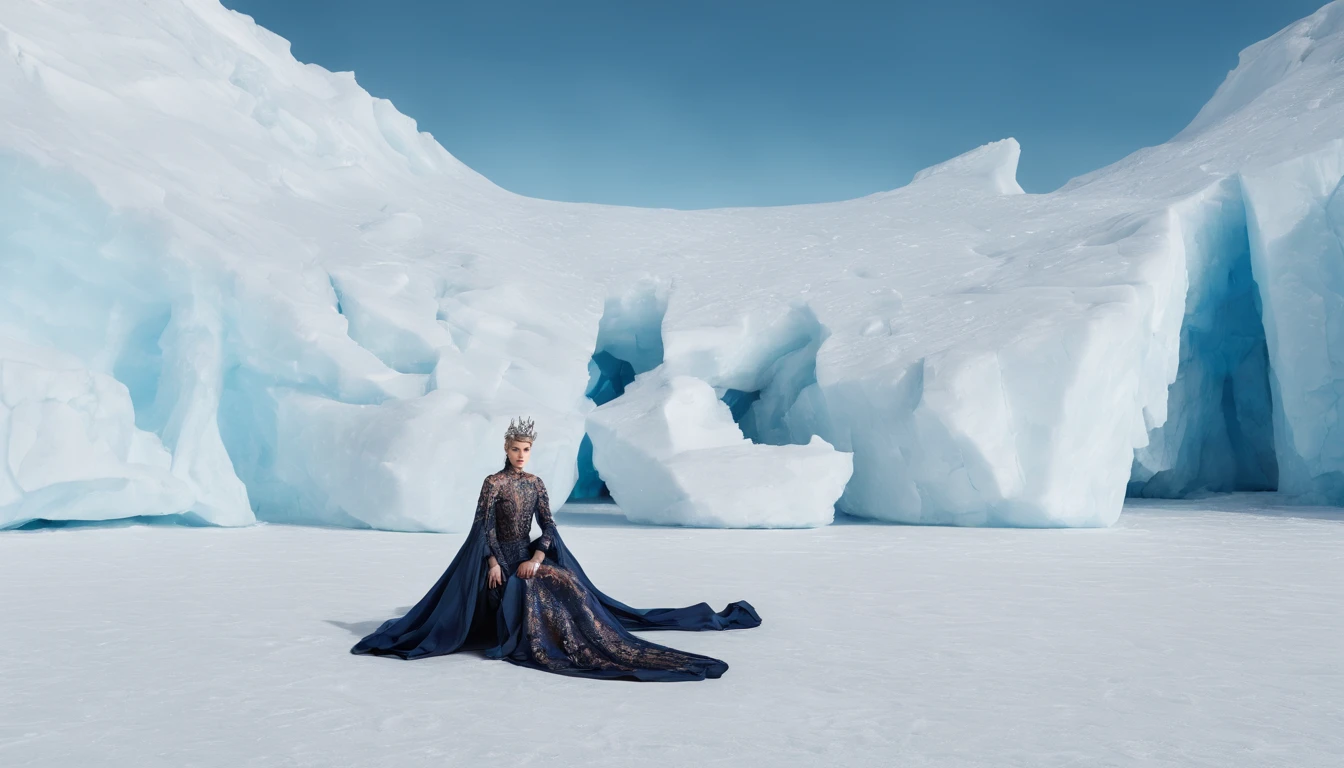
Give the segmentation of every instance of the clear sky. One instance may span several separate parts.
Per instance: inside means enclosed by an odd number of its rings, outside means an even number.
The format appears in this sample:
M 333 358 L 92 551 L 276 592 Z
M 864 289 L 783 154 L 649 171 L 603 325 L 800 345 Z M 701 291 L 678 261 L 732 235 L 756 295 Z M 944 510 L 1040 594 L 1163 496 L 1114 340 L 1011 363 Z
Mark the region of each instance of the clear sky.
M 462 161 L 509 190 L 541 198 L 675 208 L 771 205 L 846 199 L 901 186 L 918 170 L 990 141 L 1013 135 L 1024 147 L 1018 180 L 1030 192 L 1040 192 L 1178 133 L 1212 94 L 1242 49 L 1319 8 L 1322 0 L 532 0 L 222 0 L 292 42 L 295 57 L 336 70 L 353 70 L 363 88 L 392 101 Z

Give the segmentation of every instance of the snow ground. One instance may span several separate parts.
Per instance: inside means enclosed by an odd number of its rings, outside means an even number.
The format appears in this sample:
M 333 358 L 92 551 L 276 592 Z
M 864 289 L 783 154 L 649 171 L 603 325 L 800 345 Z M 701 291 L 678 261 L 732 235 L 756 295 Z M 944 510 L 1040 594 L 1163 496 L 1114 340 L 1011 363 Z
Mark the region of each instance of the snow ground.
M 593 579 L 620 599 L 645 607 L 750 599 L 765 618 L 759 630 L 716 634 L 662 633 L 671 645 L 724 658 L 732 667 L 722 680 L 682 684 L 600 682 L 545 675 L 468 655 L 409 662 L 347 655 L 356 638 L 422 595 L 458 548 L 462 534 L 410 534 L 267 525 L 235 529 L 136 526 L 9 532 L 0 536 L 0 764 L 7 766 L 363 766 L 556 765 L 985 766 L 1336 766 L 1344 745 L 1344 667 L 1344 514 L 1339 510 L 1267 507 L 1261 495 L 1208 501 L 1131 504 L 1111 529 L 1035 531 L 836 524 L 822 529 L 757 531 L 649 528 L 629 525 L 613 506 L 569 506 L 557 518 Z

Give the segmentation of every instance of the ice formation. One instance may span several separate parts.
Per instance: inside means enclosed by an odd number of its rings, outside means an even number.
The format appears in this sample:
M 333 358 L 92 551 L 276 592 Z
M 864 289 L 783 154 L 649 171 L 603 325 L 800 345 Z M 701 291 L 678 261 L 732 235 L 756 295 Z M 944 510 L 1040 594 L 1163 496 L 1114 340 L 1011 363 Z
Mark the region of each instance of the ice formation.
M 211 0 L 149 0 L 136 4 L 18 0 L 0 18 L 0 528 L 37 520 L 164 516 L 227 526 L 270 520 L 414 530 L 463 530 L 482 475 L 497 469 L 509 417 L 533 415 L 541 434 L 532 465 L 558 498 L 610 492 L 633 517 L 664 523 L 769 526 L 824 525 L 834 507 L 876 520 L 964 525 L 1099 526 L 1115 521 L 1126 493 L 1161 497 L 1264 487 L 1313 501 L 1344 505 L 1344 443 L 1338 403 L 1344 392 L 1344 192 L 1344 2 L 1335 2 L 1252 48 L 1184 133 L 1045 195 L 1025 195 L 1014 179 L 1020 148 L 1009 138 L 921 172 L 907 187 L 842 204 L 682 212 L 553 203 L 510 195 L 465 167 L 388 103 L 364 92 L 350 76 L 295 62 L 283 40 Z M 755 477 L 763 504 L 733 497 L 717 478 Z M 668 407 L 684 394 L 694 403 L 681 417 Z
M 636 377 L 622 395 L 590 412 L 587 423 L 593 462 L 627 517 L 637 522 L 722 527 L 812 527 L 831 523 L 835 504 L 852 472 L 852 458 L 814 435 L 807 445 L 758 445 L 747 439 L 732 418 L 729 405 L 723 402 L 708 383 L 692 376 L 670 375 L 661 367 Z

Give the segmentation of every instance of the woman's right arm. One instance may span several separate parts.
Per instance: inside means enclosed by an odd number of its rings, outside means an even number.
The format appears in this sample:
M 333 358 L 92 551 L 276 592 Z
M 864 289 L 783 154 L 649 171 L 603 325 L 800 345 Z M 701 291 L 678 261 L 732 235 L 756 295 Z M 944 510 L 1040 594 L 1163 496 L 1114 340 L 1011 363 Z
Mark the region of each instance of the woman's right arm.
M 487 546 L 487 558 L 491 567 L 498 567 L 499 551 L 494 514 L 494 505 L 497 495 L 496 488 L 488 476 L 483 483 L 477 505 L 474 522 L 482 527 Z

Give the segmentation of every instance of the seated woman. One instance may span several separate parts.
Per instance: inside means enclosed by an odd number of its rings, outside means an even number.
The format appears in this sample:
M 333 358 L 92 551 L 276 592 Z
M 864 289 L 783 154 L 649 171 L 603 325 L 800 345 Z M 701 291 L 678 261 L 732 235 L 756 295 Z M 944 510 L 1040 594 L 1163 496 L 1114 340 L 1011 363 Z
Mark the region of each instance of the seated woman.
M 546 487 L 538 476 L 523 471 L 536 437 L 532 420 L 511 422 L 505 437 L 506 463 L 504 469 L 484 479 L 472 528 L 460 550 L 438 582 L 405 616 L 386 622 L 352 649 L 352 653 L 396 656 L 406 660 L 470 649 L 485 649 L 486 656 L 556 673 L 597 678 L 620 678 L 650 681 L 695 680 L 720 677 L 728 667 L 723 661 L 647 642 L 632 635 L 629 630 L 675 629 L 680 630 L 738 629 L 758 626 L 761 620 L 750 604 L 741 600 L 716 613 L 705 603 L 683 608 L 638 610 L 617 602 L 596 589 L 562 541 L 552 519 Z M 534 515 L 543 532 L 536 541 L 528 541 Z

